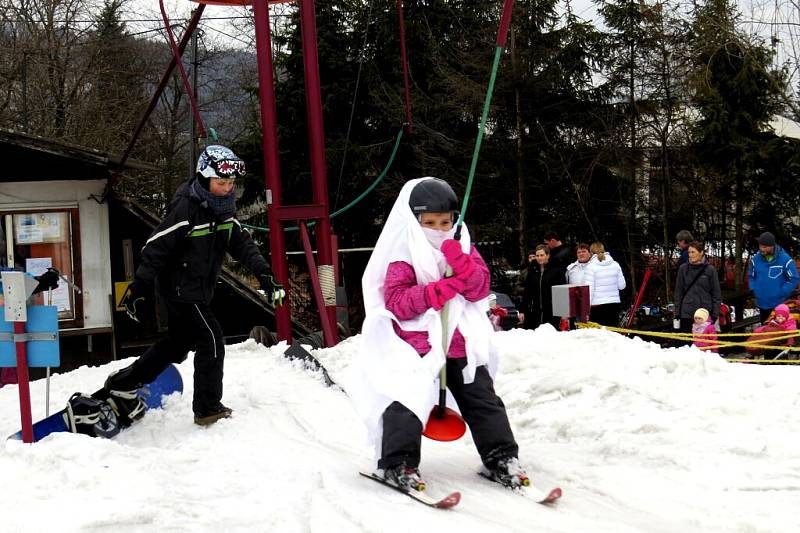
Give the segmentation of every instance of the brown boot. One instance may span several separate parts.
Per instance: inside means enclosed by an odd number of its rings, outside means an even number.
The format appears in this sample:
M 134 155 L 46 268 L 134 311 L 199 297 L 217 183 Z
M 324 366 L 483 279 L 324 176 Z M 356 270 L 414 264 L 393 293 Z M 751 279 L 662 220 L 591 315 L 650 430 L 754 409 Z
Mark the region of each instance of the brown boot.
M 221 419 L 231 417 L 233 410 L 225 406 L 220 403 L 220 404 L 207 413 L 196 413 L 194 419 L 194 423 L 198 425 L 205 426 L 213 424 Z

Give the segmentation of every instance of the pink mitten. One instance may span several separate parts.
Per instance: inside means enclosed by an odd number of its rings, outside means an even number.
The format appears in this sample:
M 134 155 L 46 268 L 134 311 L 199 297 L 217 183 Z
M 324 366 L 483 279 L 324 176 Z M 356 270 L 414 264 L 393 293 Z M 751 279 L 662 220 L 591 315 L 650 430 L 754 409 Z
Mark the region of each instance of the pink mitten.
M 508 312 L 505 308 L 497 306 L 491 309 L 490 308 L 491 315 L 492 314 L 501 318 L 508 316 Z
M 470 255 L 463 252 L 460 243 L 453 239 L 448 239 L 443 242 L 440 249 L 444 256 L 447 262 L 452 268 L 455 276 L 464 279 L 469 276 L 474 269 L 475 265 Z
M 425 293 L 429 304 L 437 311 L 443 308 L 446 302 L 462 292 L 465 287 L 463 281 L 455 277 L 451 277 L 430 283 L 425 288 Z

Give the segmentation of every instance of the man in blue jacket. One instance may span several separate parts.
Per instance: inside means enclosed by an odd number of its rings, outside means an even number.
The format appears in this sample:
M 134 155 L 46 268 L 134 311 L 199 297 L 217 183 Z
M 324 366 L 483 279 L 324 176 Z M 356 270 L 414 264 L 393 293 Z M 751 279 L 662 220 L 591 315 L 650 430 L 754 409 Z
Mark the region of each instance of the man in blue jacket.
M 761 323 L 765 322 L 775 307 L 788 299 L 800 281 L 794 260 L 776 243 L 775 236 L 769 232 L 764 232 L 758 237 L 759 251 L 751 260 L 749 271 L 749 286 L 753 290 L 760 313 Z

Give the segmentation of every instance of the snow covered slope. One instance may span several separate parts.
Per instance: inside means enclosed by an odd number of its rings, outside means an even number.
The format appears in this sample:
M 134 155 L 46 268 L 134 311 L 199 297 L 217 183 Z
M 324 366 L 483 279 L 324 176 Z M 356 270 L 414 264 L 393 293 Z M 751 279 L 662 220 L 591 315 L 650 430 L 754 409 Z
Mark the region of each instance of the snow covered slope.
M 557 332 L 545 325 L 535 332 L 521 330 L 497 333 L 503 359 L 495 387 L 504 400 L 521 449 L 520 457 L 535 485 L 545 488 L 559 483 L 565 495 L 555 508 L 544 507 L 477 477 L 480 462 L 468 435 L 453 444 L 424 441 L 421 469 L 432 494 L 461 489 L 463 502 L 452 511 L 431 510 L 356 475 L 358 470 L 374 468 L 364 429 L 342 389 L 325 387 L 321 376 L 281 357 L 284 346 L 266 349 L 250 341 L 227 348 L 224 402 L 235 409 L 234 417 L 206 429 L 193 425 L 191 409 L 191 359 L 179 366 L 187 386 L 184 395 L 170 398 L 164 410 L 150 412 L 141 422 L 112 441 L 60 433 L 34 445 L 6 441 L 0 454 L 0 531 L 147 531 L 405 532 L 411 531 L 664 532 L 800 532 L 800 400 L 800 368 L 730 364 L 692 348 L 670 349 L 603 331 Z M 110 371 L 131 361 L 120 361 L 102 367 L 81 369 L 52 379 L 51 409 L 60 409 L 72 391 L 95 391 Z M 331 349 L 314 352 L 337 382 L 344 383 L 347 366 L 361 343 L 356 336 Z M 17 389 L 13 386 L 0 389 L 0 435 L 19 429 Z M 44 381 L 32 384 L 35 418 L 43 416 Z

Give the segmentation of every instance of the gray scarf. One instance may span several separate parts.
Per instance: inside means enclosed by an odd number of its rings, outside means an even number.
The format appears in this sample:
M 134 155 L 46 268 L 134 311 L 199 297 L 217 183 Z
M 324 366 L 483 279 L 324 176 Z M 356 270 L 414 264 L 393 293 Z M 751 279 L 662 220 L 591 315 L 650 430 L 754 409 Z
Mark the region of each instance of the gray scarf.
M 235 190 L 232 190 L 228 195 L 222 196 L 218 196 L 214 195 L 204 188 L 195 179 L 190 186 L 190 191 L 193 196 L 201 201 L 206 203 L 212 209 L 219 219 L 223 220 L 235 216 Z

